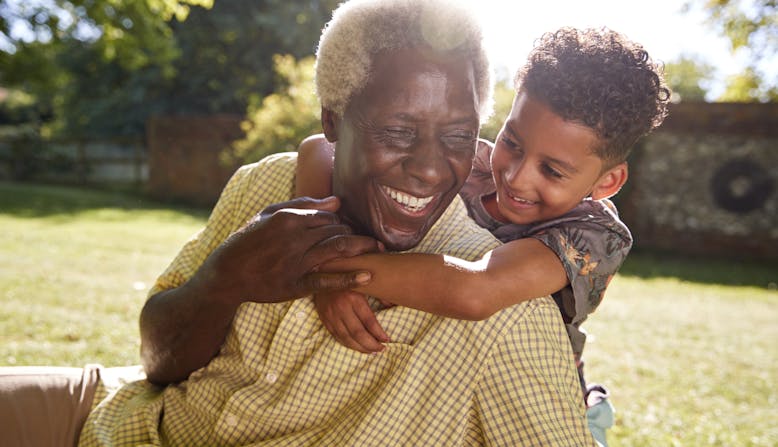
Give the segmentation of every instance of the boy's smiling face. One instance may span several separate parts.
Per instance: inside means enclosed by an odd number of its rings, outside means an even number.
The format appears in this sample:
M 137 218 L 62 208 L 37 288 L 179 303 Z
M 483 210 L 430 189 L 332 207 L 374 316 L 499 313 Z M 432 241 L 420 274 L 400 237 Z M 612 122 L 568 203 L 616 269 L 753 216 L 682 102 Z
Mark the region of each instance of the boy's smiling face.
M 626 180 L 626 164 L 622 163 L 604 171 L 604 161 L 592 151 L 598 142 L 597 134 L 586 126 L 565 120 L 554 112 L 544 103 L 520 90 L 514 101 L 512 109 L 496 140 L 491 159 L 492 172 L 496 187 L 495 199 L 488 200 L 485 204 L 490 213 L 500 221 L 525 224 L 547 220 L 561 216 L 572 209 L 584 198 L 591 195 L 595 199 L 606 198 L 616 193 Z

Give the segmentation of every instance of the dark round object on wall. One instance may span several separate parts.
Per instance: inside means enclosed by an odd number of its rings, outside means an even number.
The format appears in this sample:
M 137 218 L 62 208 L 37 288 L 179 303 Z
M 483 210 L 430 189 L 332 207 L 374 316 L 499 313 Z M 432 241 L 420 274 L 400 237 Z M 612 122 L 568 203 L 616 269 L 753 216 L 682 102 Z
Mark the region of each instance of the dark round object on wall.
M 754 161 L 744 158 L 738 158 L 726 162 L 717 169 L 713 175 L 711 185 L 713 197 L 717 205 L 727 211 L 738 213 L 745 213 L 762 208 L 773 190 L 773 180 L 765 169 Z

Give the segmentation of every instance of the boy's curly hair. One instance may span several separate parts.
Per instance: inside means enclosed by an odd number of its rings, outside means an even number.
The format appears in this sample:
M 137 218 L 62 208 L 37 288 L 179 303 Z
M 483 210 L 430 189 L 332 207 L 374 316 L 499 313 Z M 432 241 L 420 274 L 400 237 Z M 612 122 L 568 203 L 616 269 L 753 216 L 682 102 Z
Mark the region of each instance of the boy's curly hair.
M 545 103 L 557 114 L 566 120 L 582 124 L 594 130 L 602 143 L 592 150 L 610 166 L 625 161 L 636 141 L 660 125 L 667 114 L 670 92 L 664 81 L 661 65 L 654 63 L 642 46 L 607 28 L 582 30 L 565 27 L 541 37 L 531 52 L 525 65 L 519 69 L 514 80 L 516 91 L 524 91 L 532 97 Z

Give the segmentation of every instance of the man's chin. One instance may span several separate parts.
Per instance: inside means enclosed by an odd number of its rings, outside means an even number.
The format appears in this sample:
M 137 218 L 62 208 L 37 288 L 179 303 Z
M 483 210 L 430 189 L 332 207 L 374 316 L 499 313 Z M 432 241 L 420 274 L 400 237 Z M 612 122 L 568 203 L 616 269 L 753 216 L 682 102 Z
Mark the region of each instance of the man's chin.
M 388 250 L 395 251 L 403 251 L 411 249 L 420 243 L 430 228 L 425 226 L 425 227 L 412 230 L 400 230 L 392 228 L 383 228 L 378 237 Z

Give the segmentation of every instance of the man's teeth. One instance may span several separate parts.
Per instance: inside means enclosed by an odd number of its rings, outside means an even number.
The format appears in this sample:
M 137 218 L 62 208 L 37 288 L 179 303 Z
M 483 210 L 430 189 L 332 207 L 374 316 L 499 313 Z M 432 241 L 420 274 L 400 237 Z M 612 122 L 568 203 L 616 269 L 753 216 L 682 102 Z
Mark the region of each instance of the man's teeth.
M 433 196 L 421 198 L 416 197 L 391 188 L 383 186 L 384 191 L 395 201 L 410 211 L 415 212 L 422 210 L 433 200 Z

